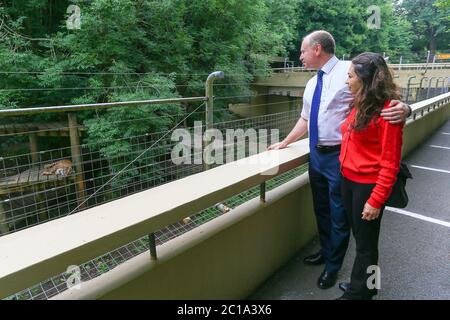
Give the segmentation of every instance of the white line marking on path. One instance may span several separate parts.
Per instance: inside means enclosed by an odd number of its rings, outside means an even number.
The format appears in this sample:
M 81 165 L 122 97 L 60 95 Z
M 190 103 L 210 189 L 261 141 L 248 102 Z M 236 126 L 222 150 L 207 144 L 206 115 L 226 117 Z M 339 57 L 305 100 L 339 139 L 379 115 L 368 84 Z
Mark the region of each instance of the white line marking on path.
M 390 210 L 389 211 L 401 214 L 415 218 L 426 221 L 441 225 L 446 227 L 450 228 L 450 222 L 448 222 L 432 218 L 422 215 L 414 213 L 404 210 L 396 208 L 390 207 L 386 207 L 386 210 Z
M 426 170 L 434 171 L 438 172 L 449 173 L 450 175 L 450 171 L 439 169 L 437 169 L 426 167 L 414 165 L 409 165 L 412 167 L 413 167 Z
M 441 146 L 435 145 L 429 145 L 430 147 L 437 148 L 446 149 L 450 150 L 450 147 Z
M 441 133 L 445 135 L 450 135 L 450 133 L 444 132 Z

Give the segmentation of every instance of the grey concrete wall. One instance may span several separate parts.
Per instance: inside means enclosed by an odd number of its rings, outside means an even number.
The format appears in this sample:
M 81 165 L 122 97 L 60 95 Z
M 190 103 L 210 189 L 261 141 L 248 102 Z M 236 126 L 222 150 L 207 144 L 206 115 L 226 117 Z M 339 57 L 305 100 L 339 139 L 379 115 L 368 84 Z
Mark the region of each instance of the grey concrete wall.
M 435 110 L 435 112 L 431 112 L 426 114 L 422 117 L 408 123 L 404 130 L 403 139 L 403 148 L 402 153 L 404 157 L 413 150 L 418 147 L 434 132 L 450 118 L 450 102 L 447 105 L 441 106 L 439 110 Z

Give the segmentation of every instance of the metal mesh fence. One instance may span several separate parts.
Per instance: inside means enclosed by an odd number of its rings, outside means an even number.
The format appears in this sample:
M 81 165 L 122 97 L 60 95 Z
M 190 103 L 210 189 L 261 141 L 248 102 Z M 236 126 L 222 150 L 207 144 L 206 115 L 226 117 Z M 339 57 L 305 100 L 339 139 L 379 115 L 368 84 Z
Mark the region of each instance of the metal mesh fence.
M 73 146 L 40 151 L 36 154 L 30 153 L 8 156 L 0 158 L 0 232 L 5 235 L 73 212 L 82 202 L 86 201 L 80 209 L 85 209 L 197 173 L 203 171 L 203 165 L 194 163 L 175 164 L 171 152 L 180 141 L 173 141 L 167 132 L 162 132 L 94 142 Z M 259 139 L 267 139 L 267 144 L 271 143 L 270 129 L 279 129 L 282 138 L 293 126 L 298 116 L 298 110 L 279 113 L 238 120 L 234 120 L 215 124 L 215 128 L 225 133 L 227 129 L 255 130 L 268 129 L 270 130 L 259 132 Z M 73 147 L 80 149 L 82 163 L 77 166 L 70 161 Z M 197 131 L 202 136 L 206 126 L 184 128 L 194 137 Z M 193 158 L 201 155 L 201 146 L 191 145 L 190 150 Z M 141 158 L 123 171 L 123 168 L 143 153 Z M 229 149 L 224 137 L 224 160 Z M 83 188 L 79 188 L 80 181 L 76 179 L 77 175 L 82 177 Z M 118 150 L 111 153 L 108 149 L 112 146 Z M 231 148 L 238 154 L 235 146 Z M 27 134 L 36 134 L 34 130 Z M 248 157 L 248 149 L 244 155 Z
M 220 204 L 213 206 L 193 215 L 181 222 L 173 224 L 155 232 L 156 245 L 159 245 L 172 239 L 182 234 L 223 214 L 232 214 L 232 211 L 227 212 L 223 208 L 233 209 L 242 204 L 254 198 L 259 197 L 260 193 L 259 187 L 255 187 L 225 200 Z M 82 264 L 80 268 L 82 282 L 90 280 L 116 267 L 129 259 L 149 250 L 148 237 L 143 237 L 97 258 Z M 70 273 L 63 273 L 49 279 L 24 290 L 5 299 L 8 300 L 46 300 L 68 289 L 67 281 L 71 275 Z M 266 190 L 271 190 L 302 174 L 307 171 L 307 165 L 303 165 L 271 179 L 266 182 Z
M 82 144 L 76 146 L 81 150 L 84 199 L 95 193 L 84 205 L 82 209 L 88 208 L 203 171 L 203 164 L 174 164 L 170 152 L 179 141 L 172 141 L 170 134 L 160 141 L 165 133 L 154 133 Z M 70 163 L 71 174 L 53 172 L 49 175 L 44 172 L 53 170 L 47 166 L 71 158 L 72 147 L 50 149 L 8 156 L 0 158 L 0 232 L 4 235 L 53 219 L 69 214 L 80 204 L 80 194 L 75 177 L 77 168 Z M 80 266 L 81 280 L 86 281 L 103 273 L 134 256 L 148 250 L 148 239 L 144 237 Z M 276 128 L 287 133 L 295 123 L 298 114 L 298 110 L 216 123 L 214 127 L 223 132 L 229 129 L 255 130 Z M 220 207 L 212 207 L 181 221 L 155 232 L 156 246 L 216 217 L 224 212 Z M 6 299 L 47 299 L 67 289 L 68 273 L 63 273 L 16 294 Z M 7 139 L 20 134 L 48 136 L 49 132 L 67 132 L 71 129 L 66 125 L 60 124 L 51 126 L 30 128 L 17 126 L 9 130 L 4 126 L 1 139 Z M 258 194 L 255 188 L 228 200 L 226 207 L 233 208 Z M 136 164 L 122 172 L 122 176 L 99 191 L 117 172 L 144 151 L 154 145 Z M 113 157 L 105 157 L 101 150 L 115 144 L 132 146 L 126 152 L 118 153 Z M 227 144 L 224 137 L 223 159 L 225 159 L 230 146 L 237 157 L 239 147 L 233 142 Z M 204 133 L 205 125 L 185 128 L 192 135 Z M 258 138 L 264 138 L 269 145 L 272 141 L 266 131 Z M 192 157 L 197 156 L 201 149 L 201 144 L 199 149 L 192 146 Z M 84 126 L 77 126 L 76 130 L 84 130 Z M 245 149 L 244 156 L 248 156 L 249 152 Z M 204 118 L 204 113 L 200 112 L 200 116 Z M 154 146 L 155 140 L 160 142 Z
M 14 153 L 0 157 L 0 235 L 13 232 L 72 213 L 76 209 L 82 210 L 203 171 L 203 165 L 194 163 L 177 165 L 172 162 L 171 151 L 179 142 L 171 140 L 171 135 L 164 136 L 167 132 L 126 135 L 113 139 L 94 140 L 84 139 L 82 144 L 69 146 L 68 139 L 69 131 L 75 128 L 63 123 L 39 123 L 27 124 L 12 118 L 12 124 L 0 125 L 0 143 L 5 150 L 14 145 L 30 142 L 30 152 Z M 284 138 L 295 124 L 299 109 L 243 119 L 215 122 L 214 127 L 224 134 L 227 129 L 257 130 L 268 130 L 265 137 L 263 132 L 258 132 L 260 138 L 265 138 L 270 145 L 272 137 L 269 132 L 274 129 L 279 130 L 280 139 Z M 409 103 L 423 100 L 447 92 L 449 87 L 433 87 L 435 82 L 419 81 L 424 87 L 412 87 L 401 90 Z M 66 146 L 39 150 L 36 142 L 38 138 L 47 140 L 52 139 L 66 140 Z M 152 118 L 145 118 L 116 121 L 115 125 L 130 127 Z M 223 155 L 224 161 L 232 150 L 237 157 L 238 152 L 235 145 L 231 151 L 224 135 L 224 146 Z M 70 162 L 74 147 L 80 151 L 81 163 L 77 164 Z M 118 176 L 115 175 L 148 148 L 147 152 Z M 76 125 L 75 129 L 82 135 L 86 136 L 86 126 Z M 192 157 L 198 156 L 202 148 L 192 145 Z M 284 101 L 263 105 L 290 105 Z M 204 112 L 196 112 L 197 118 L 204 119 Z M 195 127 L 183 127 L 195 135 Z M 249 147 L 244 147 L 245 152 L 244 156 L 248 156 Z M 206 128 L 202 126 L 200 136 Z
M 450 78 L 446 78 L 442 77 L 437 79 L 433 78 L 423 77 L 418 79 L 414 86 L 411 84 L 409 87 L 401 89 L 401 94 L 404 100 L 409 103 L 413 103 L 422 101 L 448 92 L 450 83 Z
M 4 235 L 72 213 L 84 199 L 88 199 L 80 209 L 89 208 L 203 171 L 203 165 L 194 163 L 178 165 L 174 164 L 171 152 L 179 142 L 172 140 L 170 135 L 164 136 L 167 132 L 150 133 L 100 141 L 82 143 L 78 145 L 56 148 L 0 157 L 0 234 Z M 267 145 L 275 142 L 270 134 L 271 129 L 279 129 L 279 139 L 283 139 L 296 123 L 299 115 L 299 109 L 242 119 L 214 123 L 214 127 L 223 133 L 228 129 L 260 130 L 258 138 L 265 138 Z M 259 195 L 259 187 L 255 187 L 222 202 L 220 206 L 214 206 L 156 232 L 156 245 L 163 243 L 224 213 L 224 208 L 233 208 Z M 86 263 L 81 265 L 81 280 L 86 281 L 112 269 L 121 263 L 149 249 L 148 239 L 144 237 Z M 6 299 L 47 299 L 67 289 L 68 272 L 47 280 L 12 296 Z M 18 132 L 22 135 L 29 136 L 30 141 L 39 135 L 66 137 L 71 127 L 59 124 L 45 127 L 41 126 L 33 128 L 3 126 L 0 139 L 15 138 Z M 441 94 L 449 88 L 431 88 L 403 88 L 403 95 L 408 97 L 408 103 L 419 101 Z M 306 171 L 306 167 L 300 167 L 267 181 L 267 189 L 270 190 Z M 243 156 L 249 156 L 248 145 L 239 146 L 233 141 L 229 141 L 223 136 L 223 150 L 221 156 L 226 159 L 231 150 L 234 154 L 235 161 L 240 147 L 244 149 Z M 71 163 L 69 168 L 62 166 L 61 170 L 52 172 L 51 165 L 70 159 L 74 147 L 78 147 L 81 152 L 82 162 L 78 165 Z M 109 180 L 133 160 L 149 148 L 145 155 L 124 171 L 116 180 Z M 197 127 L 183 127 L 194 137 L 199 132 L 201 136 L 206 128 L 202 124 L 200 132 Z M 193 145 L 190 149 L 192 158 L 201 153 L 201 147 Z M 84 185 L 81 190 L 78 184 L 77 176 L 82 176 Z M 113 145 L 117 147 L 117 152 L 104 152 Z M 76 129 L 83 133 L 86 128 L 78 124 Z M 204 118 L 204 112 L 198 112 L 198 116 Z M 288 104 L 288 101 L 273 104 Z

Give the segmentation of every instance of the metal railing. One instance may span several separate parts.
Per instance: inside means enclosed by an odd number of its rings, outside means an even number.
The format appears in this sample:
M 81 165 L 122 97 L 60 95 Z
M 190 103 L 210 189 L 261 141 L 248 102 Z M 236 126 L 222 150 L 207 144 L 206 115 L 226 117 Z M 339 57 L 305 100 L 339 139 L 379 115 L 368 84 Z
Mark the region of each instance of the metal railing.
M 407 87 L 401 89 L 401 93 L 404 98 L 405 102 L 410 103 L 415 103 L 449 92 L 450 82 L 450 77 L 426 77 L 426 76 L 419 78 L 416 76 L 412 76 L 408 78 Z
M 200 112 L 206 119 L 206 126 L 211 126 L 213 110 L 213 83 L 216 78 L 224 77 L 222 72 L 214 72 L 209 76 L 205 86 L 207 94 L 203 97 L 176 98 L 61 106 L 0 110 L 0 118 L 11 118 L 11 125 L 0 125 L 0 138 L 5 139 L 20 135 L 29 135 L 30 152 L 8 156 L 0 156 L 0 234 L 7 234 L 37 224 L 72 213 L 74 211 L 104 203 L 199 171 L 198 166 L 177 168 L 168 160 L 167 149 L 175 145 L 169 138 L 164 139 L 165 146 L 156 145 L 169 132 L 149 133 L 123 138 L 81 143 L 80 138 L 81 132 L 87 129 L 78 123 L 77 112 L 123 107 L 129 108 L 142 106 L 202 102 L 191 114 L 195 113 L 205 103 L 206 107 Z M 36 115 L 45 113 L 67 113 L 67 126 L 60 122 L 57 126 L 28 124 L 14 124 L 17 118 Z M 39 150 L 37 136 L 57 135 L 64 132 L 70 139 L 70 146 L 55 149 Z M 102 156 L 102 150 L 115 143 L 130 145 L 127 150 L 109 157 Z M 147 121 L 153 117 L 119 121 L 114 124 L 131 124 Z M 47 167 L 63 163 L 67 164 L 60 175 Z M 112 181 L 119 175 L 128 176 L 126 183 L 122 182 Z M 146 152 L 133 166 L 129 166 L 130 162 L 135 160 Z M 161 172 L 168 172 L 167 177 L 163 177 Z M 210 142 L 205 140 L 204 146 Z M 153 116 L 159 120 L 163 118 Z
M 147 104 L 188 102 L 204 102 L 209 100 L 207 96 L 201 97 L 138 101 L 25 109 L 0 110 L 0 117 L 7 114 L 10 118 L 42 112 L 67 112 L 70 124 L 43 129 L 38 128 L 27 131 L 16 131 L 0 134 L 0 138 L 18 135 L 30 135 L 30 152 L 0 157 L 0 234 L 7 234 L 67 215 L 75 210 L 89 208 L 203 171 L 209 167 L 204 165 L 190 164 L 178 166 L 172 162 L 170 151 L 178 143 L 170 139 L 166 132 L 147 132 L 137 135 L 118 137 L 109 139 L 80 142 L 80 133 L 86 131 L 86 127 L 79 124 L 75 118 L 76 112 L 117 107 L 132 108 Z M 295 123 L 300 108 L 294 110 L 251 118 L 221 122 L 215 121 L 215 127 L 223 131 L 229 128 L 280 129 L 280 139 L 288 134 Z M 448 91 L 448 86 L 444 78 L 439 79 L 423 77 L 420 81 L 415 77 L 408 87 L 402 90 L 407 103 L 414 103 Z M 63 131 L 72 137 L 70 146 L 39 150 L 36 141 L 38 136 Z M 73 172 L 70 176 L 42 175 L 45 166 L 65 159 L 72 159 Z M 132 126 L 148 118 L 117 121 L 114 125 Z M 106 152 L 112 145 L 127 146 L 124 151 L 110 154 Z M 214 110 L 208 114 L 203 110 L 196 113 L 211 123 Z M 150 150 L 130 167 L 126 166 L 151 146 Z M 286 104 L 286 102 L 262 104 L 273 106 Z M 195 127 L 183 127 L 192 133 Z M 122 171 L 117 179 L 109 181 Z M 207 128 L 202 125 L 202 133 Z M 220 100 L 227 97 L 219 97 L 215 100 Z M 301 99 L 296 103 L 299 108 Z M 254 105 L 249 107 L 257 107 L 262 105 Z M 172 122 L 178 122 L 179 118 Z
M 450 69 L 450 63 L 418 63 L 414 64 L 389 64 L 389 67 L 395 70 L 425 70 L 446 69 Z
M 86 126 L 77 123 L 76 112 L 122 107 L 127 109 L 144 105 L 215 101 L 212 97 L 212 85 L 204 97 L 179 98 L 64 106 L 0 110 L 0 117 L 12 117 L 26 116 L 42 113 L 68 113 L 67 125 L 61 125 L 48 128 L 37 128 L 21 131 L 17 125 L 9 126 L 11 133 L 5 129 L 0 138 L 18 135 L 29 135 L 30 152 L 0 157 L 0 235 L 13 232 L 66 215 L 76 209 L 88 208 L 144 190 L 208 169 L 208 166 L 191 165 L 177 166 L 170 161 L 170 151 L 176 143 L 168 137 L 161 138 L 168 132 L 155 133 L 147 132 L 141 134 L 98 141 L 80 141 L 81 132 L 86 132 Z M 408 82 L 408 87 L 401 90 L 407 103 L 414 103 L 447 92 L 450 78 L 411 77 Z M 223 130 L 230 128 L 261 128 L 258 122 L 263 123 L 264 128 L 279 128 L 281 137 L 288 133 L 296 120 L 297 110 L 243 120 L 219 123 L 215 126 Z M 71 137 L 71 146 L 39 150 L 37 141 L 38 137 L 57 134 L 62 132 Z M 44 167 L 64 159 L 71 159 L 74 173 L 67 177 L 52 175 L 43 177 Z M 210 103 L 206 109 L 210 112 L 200 111 L 201 117 L 208 120 L 202 130 L 212 127 L 214 111 Z M 104 151 L 114 144 L 130 146 L 126 151 L 107 155 Z M 129 163 L 158 140 L 161 144 L 152 147 L 143 157 L 132 166 L 124 169 Z M 147 118 L 117 121 L 117 125 L 132 125 L 152 118 Z M 123 169 L 122 176 L 115 181 L 107 182 Z M 284 104 L 279 102 L 265 105 Z M 193 131 L 193 126 L 185 129 Z M 228 97 L 220 97 L 216 100 L 224 99 Z
M 248 187 L 252 186 L 252 184 L 248 185 L 245 185 L 245 184 L 240 187 L 235 187 L 223 193 L 224 194 L 219 197 L 224 197 L 225 200 L 226 198 L 227 193 L 229 196 L 237 194 L 242 191 L 246 191 L 247 192 Z M 289 166 L 285 168 L 282 166 L 283 168 L 274 176 L 277 176 L 284 172 L 287 172 L 288 170 L 298 166 L 299 163 L 296 164 L 298 165 L 292 166 L 290 161 L 289 164 L 285 164 Z M 248 178 L 251 179 L 255 179 L 260 180 L 259 175 L 259 174 L 254 173 Z M 196 213 L 194 212 L 189 212 L 189 210 L 184 210 L 180 216 L 177 220 L 186 214 Z M 268 176 L 266 177 L 262 178 L 261 183 L 269 180 L 274 177 L 272 176 Z M 151 234 L 157 234 L 160 232 L 158 228 L 151 228 L 152 230 Z M 106 247 L 102 247 L 107 250 L 108 250 L 108 246 L 110 250 L 114 248 L 109 246 L 113 245 L 114 241 L 111 244 Z M 88 210 L 101 210 L 100 206 Z M 252 168 L 251 171 L 254 171 L 254 167 L 252 164 L 248 169 Z M 177 192 L 183 192 L 182 189 L 176 188 Z M 51 222 L 50 224 L 46 224 L 46 226 L 51 227 Z M 90 213 L 86 213 L 89 215 L 87 216 L 93 217 Z M 180 186 L 183 186 L 183 184 L 180 180 Z M 211 170 L 211 175 L 215 174 Z M 152 255 L 156 258 L 156 254 Z M 131 211 L 135 211 L 131 208 L 130 209 Z M 196 220 L 196 217 L 191 218 Z M 65 218 L 69 220 L 70 217 Z M 86 222 L 88 226 L 90 223 Z M 73 224 L 72 227 L 76 228 Z M 292 115 L 291 117 L 287 117 L 292 119 Z M 189 187 L 187 188 L 191 189 L 193 188 Z M 6 237 L 3 239 L 6 241 Z M 153 253 L 155 252 L 153 247 Z M 235 201 L 238 199 L 236 199 L 232 201 Z M 11 235 L 9 236 L 15 236 L 13 235 L 15 234 Z M 234 203 L 235 206 L 237 204 L 235 203 Z M 242 197 L 238 197 L 241 198 L 242 201 Z M 239 203 L 239 199 L 238 201 L 237 203 Z M 121 241 L 123 241 L 123 237 Z M 7 239 L 10 240 L 11 238 Z M 48 233 L 51 234 L 51 232 Z M 247 198 L 248 200 L 248 195 Z
M 171 158 L 171 151 L 178 142 L 171 140 L 171 136 L 167 135 L 161 139 L 166 132 L 150 133 L 123 138 L 95 141 L 54 149 L 38 151 L 37 161 L 32 160 L 32 153 L 11 156 L 0 159 L 0 191 L 0 222 L 4 235 L 69 214 L 82 203 L 74 176 L 66 177 L 51 176 L 43 181 L 36 179 L 38 170 L 42 171 L 45 164 L 54 163 L 64 159 L 71 159 L 72 148 L 79 148 L 81 157 L 81 170 L 84 183 L 83 199 L 90 199 L 84 203 L 84 208 L 88 208 L 155 187 L 159 185 L 203 171 L 205 167 L 194 163 L 175 166 Z M 265 129 L 276 128 L 280 130 L 280 134 L 283 138 L 294 125 L 298 109 L 289 111 L 243 119 L 215 123 L 215 127 L 223 132 L 227 129 Z M 134 165 L 122 171 L 123 177 L 107 182 L 159 139 L 159 144 L 154 146 Z M 103 150 L 115 144 L 120 145 L 127 144 L 130 149 L 111 155 L 105 154 Z M 23 176 L 36 178 L 21 182 L 13 181 L 8 185 L 11 177 Z M 194 132 L 195 127 L 182 127 L 190 132 Z M 203 133 L 206 128 L 204 124 L 200 129 Z M 107 186 L 99 190 L 105 183 Z
M 442 94 L 424 101 L 420 101 L 416 103 L 411 106 L 412 111 L 407 123 L 412 122 L 419 118 L 424 116 L 446 104 L 450 103 L 450 93 L 446 93 Z
M 84 210 L 185 177 L 201 172 L 205 169 L 203 165 L 174 165 L 167 150 L 173 149 L 175 142 L 168 136 L 159 142 L 162 146 L 154 146 L 137 166 L 125 170 L 122 174 L 127 175 L 137 170 L 137 178 L 123 184 L 109 185 L 99 192 L 98 189 L 114 176 L 111 163 L 119 167 L 125 167 L 128 162 L 159 139 L 167 132 L 148 133 L 99 141 L 86 141 L 74 144 L 81 152 L 86 198 L 95 193 L 84 205 Z M 60 178 L 55 181 L 46 181 L 44 185 L 38 182 L 28 184 L 27 189 L 22 191 L 12 189 L 0 195 L 0 224 L 4 236 L 66 215 L 74 210 L 78 205 L 76 182 L 71 178 Z M 82 280 L 86 281 L 110 270 L 128 259 L 146 251 L 152 251 L 151 256 L 156 257 L 156 247 L 222 214 L 224 210 L 219 206 L 212 206 L 189 217 L 127 244 L 102 256 L 86 262 L 80 265 Z M 43 149 L 0 158 L 0 179 L 19 174 L 38 167 L 64 159 L 71 159 L 71 145 L 61 148 Z M 282 136 L 287 134 L 294 125 L 299 109 L 243 119 L 223 121 L 214 120 L 215 127 L 224 132 L 227 128 L 256 129 L 278 128 Z M 86 137 L 87 127 L 81 124 L 60 123 L 51 126 L 33 127 L 29 130 L 15 125 L 10 131 L 0 134 L 0 138 L 12 138 L 19 135 L 31 135 L 44 139 L 63 133 L 67 136 L 70 129 L 76 129 Z M 68 275 L 60 274 L 14 295 L 13 299 L 47 299 L 67 289 L 66 282 Z M 155 100 L 70 106 L 72 114 L 98 108 L 134 108 Z M 259 188 L 253 188 L 224 201 L 221 205 L 233 208 L 250 199 L 259 196 Z M 101 150 L 116 143 L 129 144 L 132 148 L 131 152 L 107 156 L 103 154 Z M 299 175 L 304 169 L 291 171 L 268 182 L 267 191 Z M 217 97 L 213 100 L 219 101 L 268 96 L 268 94 Z M 16 119 L 29 113 L 31 109 L 19 110 L 8 110 L 9 119 Z M 137 122 L 149 120 L 151 116 L 140 119 L 117 121 L 114 125 L 128 124 L 132 126 Z M 290 105 L 296 101 L 258 104 L 249 107 Z M 52 112 L 61 113 L 66 106 L 50 108 Z M 203 101 L 206 97 L 186 98 L 187 102 L 196 100 Z M 206 118 L 205 109 L 193 114 Z M 194 127 L 182 127 L 192 132 Z M 212 110 L 215 116 L 221 110 Z M 201 132 L 205 131 L 206 126 L 202 125 Z M 39 108 L 30 112 L 40 112 Z M 227 153 L 223 150 L 225 159 Z M 171 99 L 166 101 L 179 101 Z M 45 112 L 51 111 L 46 108 Z
M 389 67 L 394 70 L 415 70 L 423 72 L 429 70 L 435 70 L 450 69 L 450 63 L 416 63 L 412 64 L 388 64 Z M 290 67 L 276 68 L 272 68 L 273 72 L 277 73 L 298 72 L 315 72 L 318 70 L 309 68 L 289 66 Z

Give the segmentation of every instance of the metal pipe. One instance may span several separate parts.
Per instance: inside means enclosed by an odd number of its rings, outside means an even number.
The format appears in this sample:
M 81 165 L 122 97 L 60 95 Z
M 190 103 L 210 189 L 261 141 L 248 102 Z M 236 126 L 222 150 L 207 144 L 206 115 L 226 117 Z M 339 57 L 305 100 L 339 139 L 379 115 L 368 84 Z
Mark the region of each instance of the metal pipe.
M 430 91 L 431 85 L 432 80 L 436 78 L 434 77 L 430 77 L 428 84 L 427 92 L 426 97 L 426 99 L 428 99 Z
M 76 105 L 60 106 L 29 108 L 16 109 L 0 110 L 0 116 L 16 116 L 38 114 L 42 113 L 63 112 L 69 112 L 90 110 L 108 108 L 116 107 L 121 106 L 133 106 L 137 105 L 158 104 L 174 103 L 181 102 L 186 102 L 205 101 L 208 99 L 205 97 L 191 97 L 189 98 L 179 98 L 161 99 L 149 100 L 135 101 L 119 102 L 99 103 Z
M 80 145 L 79 133 L 78 128 L 78 124 L 76 114 L 72 113 L 68 113 L 68 122 L 70 138 L 71 148 L 72 162 L 75 169 L 76 190 L 77 202 L 81 209 L 85 209 L 85 203 L 84 205 L 86 195 L 84 178 L 82 160 L 82 153 Z
M 426 78 L 427 81 L 429 81 L 429 78 L 427 77 L 422 77 L 421 81 L 420 82 L 420 86 L 419 90 L 420 94 L 420 99 L 422 100 L 424 95 L 423 92 L 424 94 L 423 90 L 424 92 L 423 82 Z M 417 103 L 417 98 L 416 101 Z
M 442 78 L 443 84 L 444 86 L 445 78 L 443 77 L 439 77 L 438 79 L 437 77 L 436 88 L 435 86 L 436 90 L 436 94 L 438 92 L 439 84 L 439 83 Z
M 266 202 L 266 182 L 264 182 L 260 184 L 260 201 L 262 202 Z
M 409 99 L 410 87 L 410 83 L 412 79 L 416 78 L 416 76 L 412 76 L 408 78 L 407 86 L 406 97 L 406 103 L 408 103 Z
M 443 81 L 442 79 L 443 83 L 442 81 L 442 86 L 440 94 L 443 94 L 445 91 L 446 83 L 446 79 L 447 81 L 446 77 L 442 77 Z
M 149 245 L 150 257 L 151 260 L 157 260 L 157 255 L 156 246 L 155 235 L 154 233 L 150 233 L 148 236 Z
M 204 140 L 204 149 L 210 144 L 211 140 L 210 132 L 213 127 L 213 102 L 214 98 L 213 93 L 213 83 L 215 79 L 219 79 L 224 78 L 224 73 L 221 71 L 217 71 L 212 73 L 208 76 L 205 86 L 206 106 L 206 130 Z M 206 153 L 204 161 L 204 171 L 210 169 L 210 154 Z
M 38 165 L 39 163 L 39 151 L 37 138 L 37 134 L 35 133 L 30 133 L 29 136 L 30 151 L 31 155 L 32 164 L 34 165 Z

